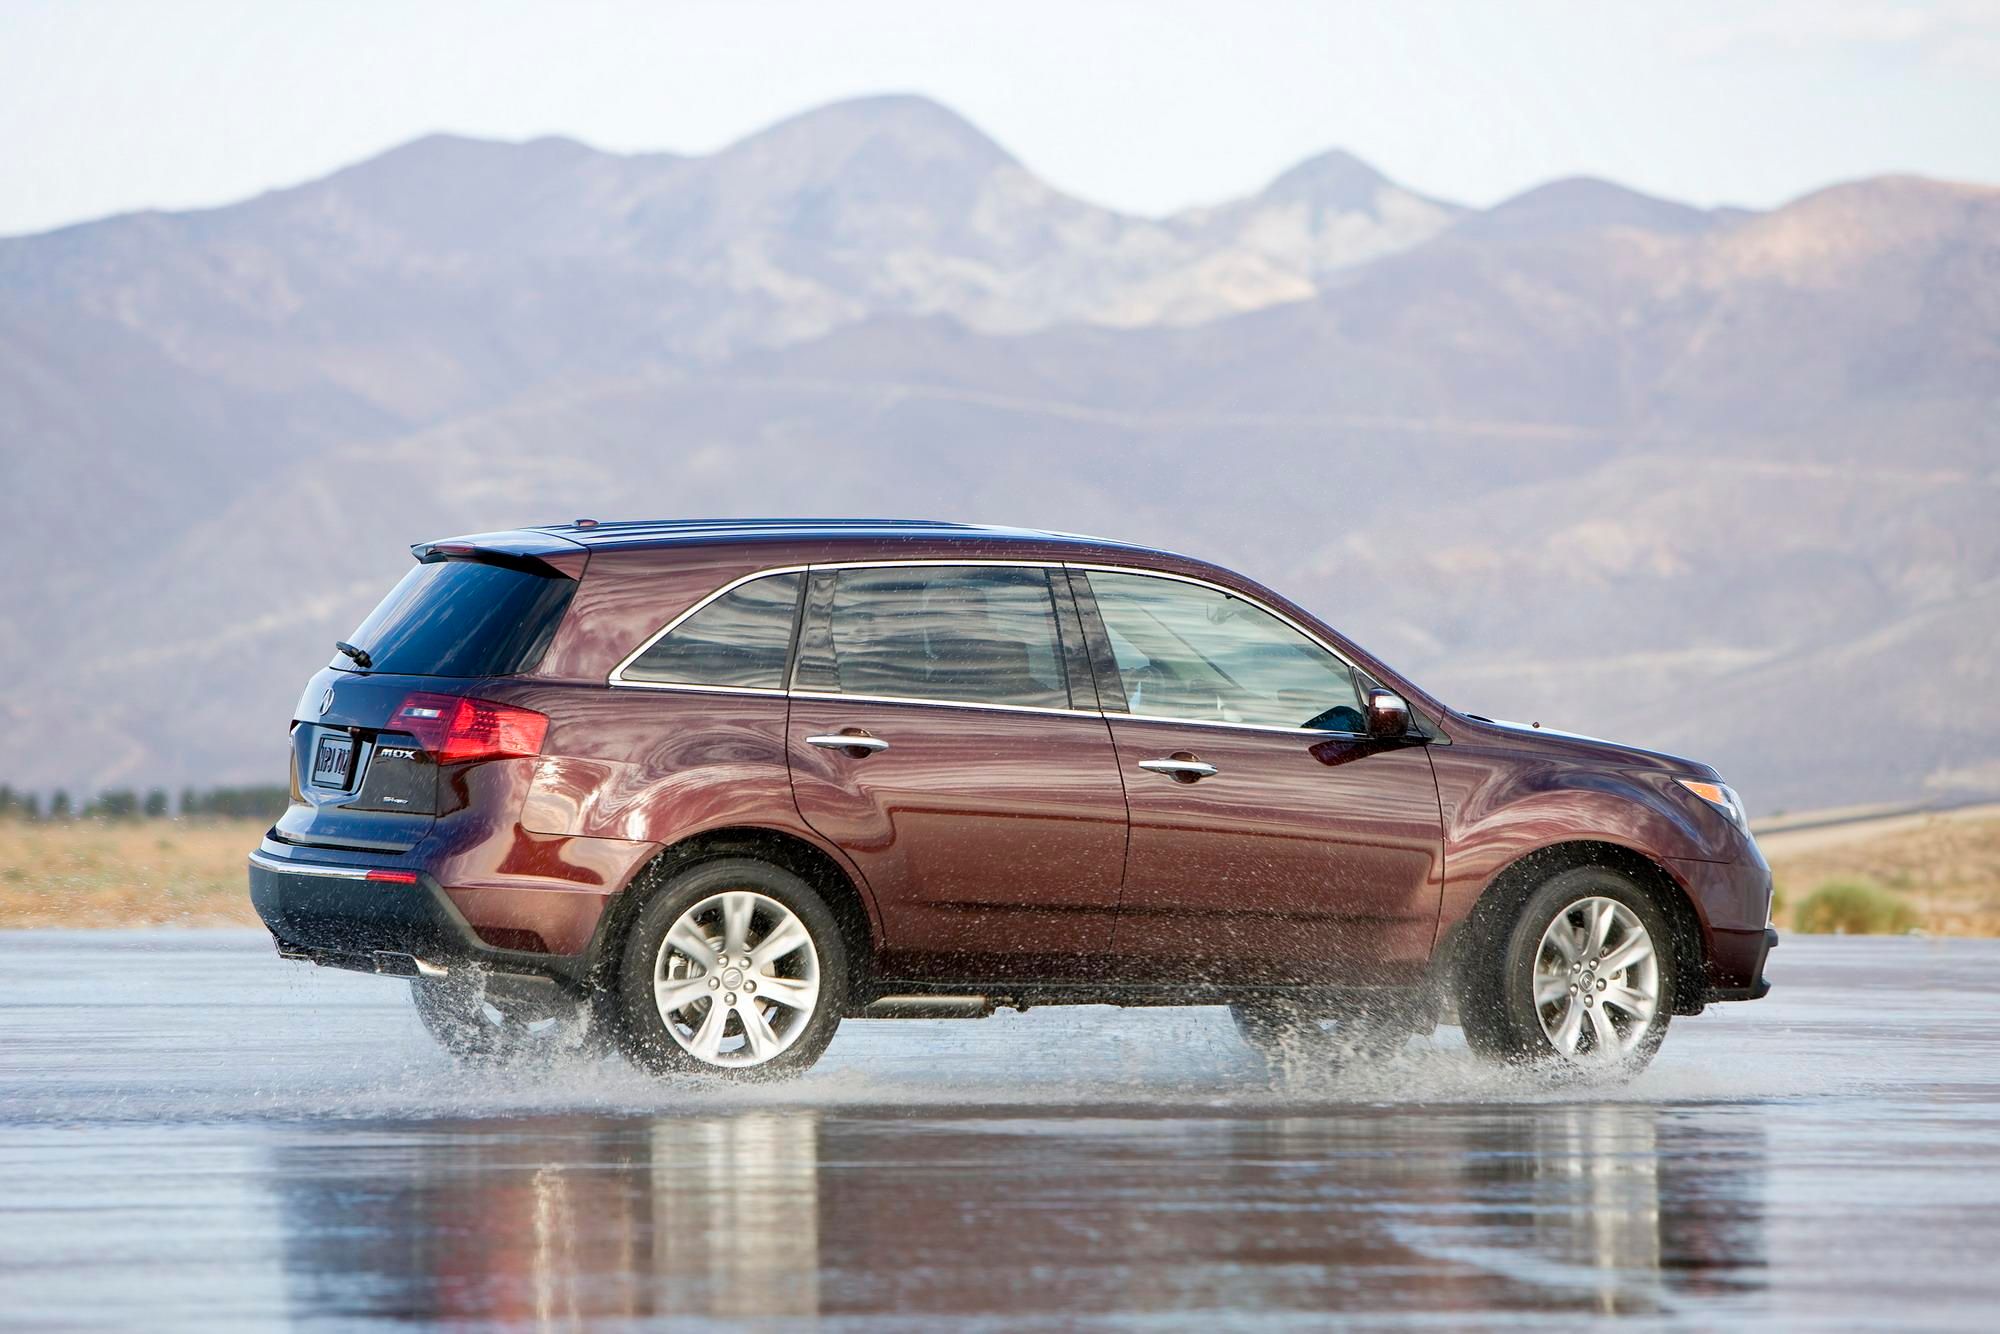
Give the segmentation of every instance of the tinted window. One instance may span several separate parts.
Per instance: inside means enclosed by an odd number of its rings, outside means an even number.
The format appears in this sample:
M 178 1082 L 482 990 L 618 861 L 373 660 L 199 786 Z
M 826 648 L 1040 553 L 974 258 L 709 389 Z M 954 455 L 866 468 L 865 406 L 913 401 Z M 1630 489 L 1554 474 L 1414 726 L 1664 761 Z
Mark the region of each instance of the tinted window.
M 422 563 L 412 569 L 347 640 L 371 654 L 371 672 L 458 677 L 514 674 L 532 669 L 545 653 L 577 584 L 557 573 L 469 560 L 442 560 Z M 351 670 L 355 664 L 345 656 L 335 656 L 330 665 Z
M 622 679 L 630 681 L 770 689 L 783 689 L 802 577 L 794 572 L 755 579 L 724 594 L 687 618 L 624 669 Z
M 1168 718 L 1365 732 L 1365 719 L 1356 682 L 1346 664 L 1279 619 L 1246 601 L 1214 589 L 1168 579 L 1092 571 L 1088 580 L 1114 653 L 1130 713 Z
M 798 683 L 802 688 L 891 697 L 1066 708 L 1069 702 L 1048 575 L 1040 569 L 965 566 L 858 569 L 832 572 L 828 633 L 801 655 Z

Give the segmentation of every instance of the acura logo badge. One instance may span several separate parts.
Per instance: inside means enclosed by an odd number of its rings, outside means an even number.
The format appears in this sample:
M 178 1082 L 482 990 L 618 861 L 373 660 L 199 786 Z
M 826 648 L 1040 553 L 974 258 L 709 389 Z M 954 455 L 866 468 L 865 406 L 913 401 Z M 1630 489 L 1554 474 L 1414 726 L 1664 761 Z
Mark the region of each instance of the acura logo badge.
M 330 708 L 334 699 L 334 690 L 329 686 L 325 691 L 319 703 L 319 714 L 323 716 Z

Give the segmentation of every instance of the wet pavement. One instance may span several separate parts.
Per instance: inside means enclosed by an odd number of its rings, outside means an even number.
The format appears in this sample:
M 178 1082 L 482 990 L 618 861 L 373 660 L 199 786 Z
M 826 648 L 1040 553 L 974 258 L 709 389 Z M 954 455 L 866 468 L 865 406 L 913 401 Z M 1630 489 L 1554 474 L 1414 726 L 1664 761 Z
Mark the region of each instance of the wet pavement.
M 848 1023 L 819 1069 L 787 1086 L 724 1092 L 652 1081 L 614 1060 L 568 1057 L 531 1070 L 463 1071 L 427 1045 L 399 983 L 280 962 L 253 933 L 0 933 L 0 1327 L 347 1327 L 416 1320 L 528 1330 L 818 1322 L 853 1329 L 1325 1327 L 1336 1314 L 1359 1326 L 1569 1326 L 1609 1312 L 1672 1327 L 1993 1328 L 2000 1323 L 2000 941 L 1790 939 L 1774 958 L 1772 998 L 1677 1022 L 1653 1071 L 1620 1091 L 1567 1091 L 1474 1064 L 1449 1029 L 1377 1070 L 1273 1081 L 1215 1011 L 1040 1010 L 983 1021 Z

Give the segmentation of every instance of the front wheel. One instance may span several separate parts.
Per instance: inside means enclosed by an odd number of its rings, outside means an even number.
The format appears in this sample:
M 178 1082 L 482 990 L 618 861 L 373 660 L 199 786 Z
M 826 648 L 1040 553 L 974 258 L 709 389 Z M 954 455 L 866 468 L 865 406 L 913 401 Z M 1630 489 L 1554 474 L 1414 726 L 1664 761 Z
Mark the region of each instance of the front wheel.
M 658 887 L 639 910 L 622 952 L 617 993 L 619 1028 L 628 1056 L 648 1069 L 738 1080 L 776 1078 L 801 1072 L 815 1063 L 831 1040 L 847 1002 L 848 968 L 842 936 L 833 914 L 809 885 L 787 870 L 752 858 L 731 858 L 693 866 Z
M 1633 1075 L 1643 1069 L 1660 1047 L 1674 1007 L 1674 940 L 1668 921 L 1652 895 L 1622 873 L 1604 867 L 1581 867 L 1556 873 L 1530 893 L 1510 919 L 1475 921 L 1465 944 L 1458 980 L 1460 1018 L 1470 1049 L 1491 1059 L 1542 1064 L 1571 1074 Z

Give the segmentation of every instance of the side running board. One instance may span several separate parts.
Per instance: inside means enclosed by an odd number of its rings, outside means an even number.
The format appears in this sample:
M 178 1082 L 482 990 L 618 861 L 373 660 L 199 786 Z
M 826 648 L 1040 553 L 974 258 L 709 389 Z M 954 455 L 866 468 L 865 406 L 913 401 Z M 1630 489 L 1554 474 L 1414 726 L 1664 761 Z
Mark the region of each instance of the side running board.
M 892 995 L 878 998 L 867 1006 L 860 1017 L 867 1018 L 918 1018 L 929 1019 L 982 1018 L 991 1014 L 995 1008 L 991 998 L 979 995 Z

